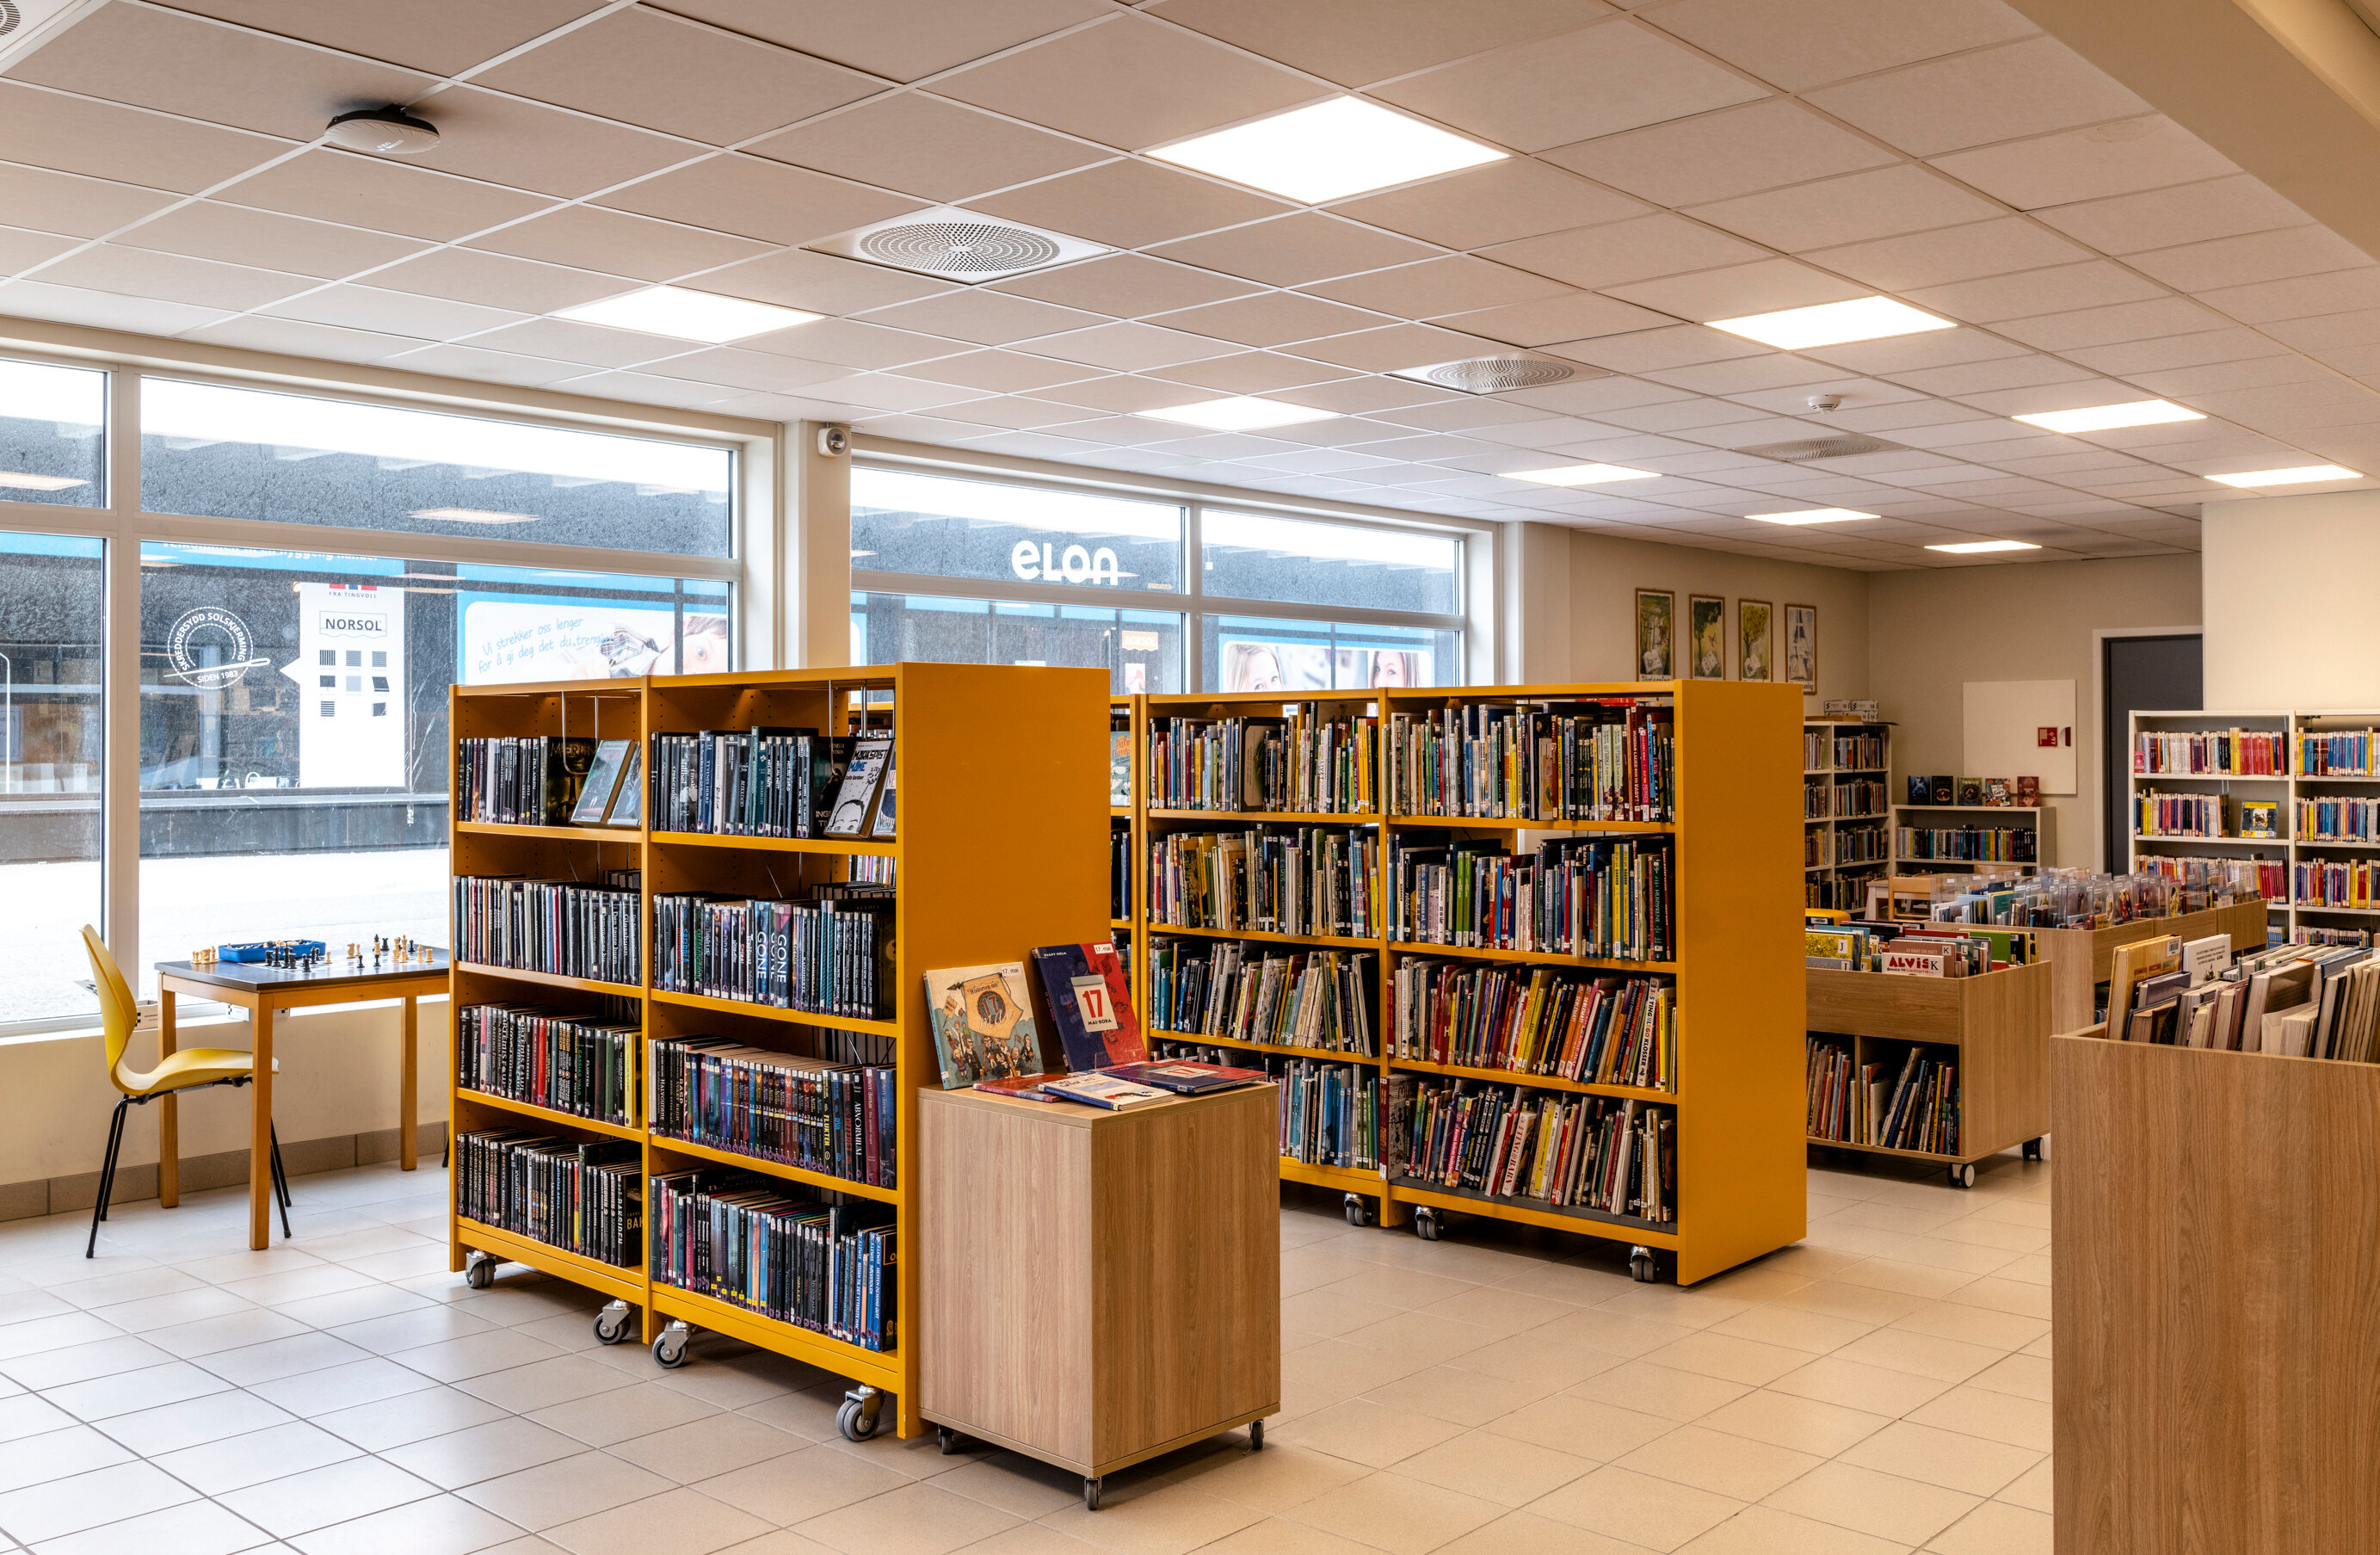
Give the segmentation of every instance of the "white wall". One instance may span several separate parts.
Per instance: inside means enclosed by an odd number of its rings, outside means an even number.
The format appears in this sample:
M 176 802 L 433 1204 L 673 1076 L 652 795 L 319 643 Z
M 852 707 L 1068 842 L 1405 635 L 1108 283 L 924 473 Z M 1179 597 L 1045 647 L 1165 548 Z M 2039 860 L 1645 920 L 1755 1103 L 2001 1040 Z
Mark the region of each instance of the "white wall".
M 2380 653 L 2374 650 L 2374 626 L 2380 611 L 2380 492 L 2368 491 L 2209 503 L 2201 520 L 2205 601 L 2204 705 L 2210 709 L 2380 709 Z

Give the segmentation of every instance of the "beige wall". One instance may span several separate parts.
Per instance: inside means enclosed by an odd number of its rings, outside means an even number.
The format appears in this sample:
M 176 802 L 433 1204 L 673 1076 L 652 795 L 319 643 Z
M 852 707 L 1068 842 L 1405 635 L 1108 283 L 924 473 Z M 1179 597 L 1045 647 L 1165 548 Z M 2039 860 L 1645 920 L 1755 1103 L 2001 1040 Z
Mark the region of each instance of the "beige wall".
M 2202 520 L 2206 601 L 2204 707 L 2216 710 L 2380 710 L 2380 659 L 2372 643 L 2376 601 L 2380 601 L 2380 493 L 2369 491 L 2206 504 Z
M 1895 788 L 1908 772 L 1963 773 L 1963 684 L 1970 681 L 2072 679 L 2076 684 L 2077 795 L 2049 801 L 2056 816 L 2053 863 L 2100 868 L 2097 630 L 2197 626 L 2201 619 L 2199 556 L 2174 556 L 1904 571 L 1875 575 L 1869 581 L 1871 686 L 1886 717 L 1895 721 Z

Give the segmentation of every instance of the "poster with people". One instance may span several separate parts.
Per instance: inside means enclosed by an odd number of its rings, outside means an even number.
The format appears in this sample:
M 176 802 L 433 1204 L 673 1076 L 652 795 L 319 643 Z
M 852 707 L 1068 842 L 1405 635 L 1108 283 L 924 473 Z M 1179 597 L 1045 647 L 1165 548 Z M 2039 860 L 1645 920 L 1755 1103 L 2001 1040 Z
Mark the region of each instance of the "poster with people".
M 1378 687 L 1395 688 L 1433 685 L 1432 656 L 1427 650 L 1335 646 L 1323 642 L 1226 637 L 1220 642 L 1220 683 L 1223 691 L 1280 692 L 1292 696 L 1327 691 Z
M 465 592 L 458 615 L 460 679 L 466 686 L 524 681 L 627 679 L 647 674 L 721 673 L 730 668 L 728 620 L 723 613 L 686 612 L 681 640 L 678 614 L 650 600 L 630 601 L 518 597 Z

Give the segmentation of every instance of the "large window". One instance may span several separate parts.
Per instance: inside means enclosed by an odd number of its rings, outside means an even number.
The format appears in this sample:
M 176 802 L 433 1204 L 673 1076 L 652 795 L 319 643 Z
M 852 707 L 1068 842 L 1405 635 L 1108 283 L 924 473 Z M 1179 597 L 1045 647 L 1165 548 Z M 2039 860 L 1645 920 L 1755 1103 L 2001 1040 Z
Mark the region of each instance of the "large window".
M 1314 689 L 1462 682 L 1463 537 L 1445 530 L 1283 516 L 863 465 L 852 475 L 853 662 L 867 664 L 910 659 L 1106 666 L 1115 691 Z M 1153 591 L 1177 608 L 1151 610 Z M 1119 598 L 1136 593 L 1138 610 Z
M 104 543 L 98 539 L 0 532 L 0 1025 L 84 1015 L 95 1008 L 79 928 L 103 921 L 101 852 L 105 595 Z
M 0 501 L 97 508 L 103 504 L 105 373 L 98 371 L 0 360 Z

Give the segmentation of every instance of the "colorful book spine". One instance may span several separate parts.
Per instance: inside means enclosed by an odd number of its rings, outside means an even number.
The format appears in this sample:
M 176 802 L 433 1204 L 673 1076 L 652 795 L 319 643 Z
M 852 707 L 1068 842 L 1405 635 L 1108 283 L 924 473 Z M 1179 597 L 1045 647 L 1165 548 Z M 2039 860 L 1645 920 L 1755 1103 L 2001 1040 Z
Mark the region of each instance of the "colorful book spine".
M 640 1150 L 633 1140 L 569 1141 L 512 1129 L 469 1131 L 455 1135 L 452 1177 L 457 1215 L 610 1265 L 631 1269 L 641 1261 L 643 1240 Z

